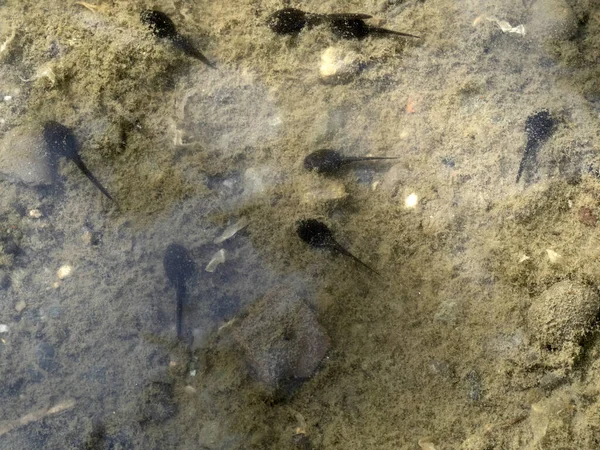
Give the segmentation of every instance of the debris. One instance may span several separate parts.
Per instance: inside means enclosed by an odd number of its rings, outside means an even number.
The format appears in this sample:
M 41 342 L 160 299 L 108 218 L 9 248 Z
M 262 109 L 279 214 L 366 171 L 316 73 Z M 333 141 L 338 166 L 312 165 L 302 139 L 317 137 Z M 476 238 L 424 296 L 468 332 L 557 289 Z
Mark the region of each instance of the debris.
M 40 210 L 38 209 L 33 209 L 28 212 L 29 217 L 36 219 L 38 219 L 42 217 L 42 214 Z
M 28 79 L 23 79 L 25 78 L 20 77 L 22 82 L 28 82 L 35 81 L 42 78 L 47 78 L 50 83 L 50 88 L 54 87 L 56 83 L 56 76 L 52 68 L 49 64 L 47 64 L 39 68 L 34 76 Z
M 214 243 L 219 244 L 229 239 L 248 225 L 249 221 L 246 217 L 243 217 L 235 223 L 227 227 L 219 237 L 215 238 Z
M 23 311 L 26 307 L 26 302 L 22 300 L 19 300 L 15 305 L 15 310 L 19 313 Z
M 220 249 L 215 253 L 210 261 L 207 265 L 205 269 L 208 272 L 215 272 L 216 268 L 221 264 L 225 262 L 225 251 L 224 249 Z
M 75 4 L 80 5 L 84 7 L 93 12 L 105 13 L 109 10 L 107 5 L 96 5 L 85 2 L 75 2 Z
M 508 22 L 499 19 L 493 16 L 486 16 L 482 15 L 477 17 L 474 21 L 472 26 L 476 26 L 483 20 L 487 20 L 487 21 L 496 23 L 503 33 L 512 33 L 519 34 L 523 36 L 526 34 L 525 28 L 523 24 L 518 25 L 514 27 Z
M 33 422 L 39 421 L 51 415 L 57 414 L 73 408 L 76 404 L 75 400 L 69 399 L 58 403 L 50 408 L 46 408 L 34 411 L 27 414 L 18 419 L 12 421 L 6 422 L 2 425 L 0 425 L 0 437 L 8 433 L 14 429 L 19 428 Z
M 0 324 L 0 333 L 7 333 L 9 330 L 8 325 L 4 324 Z
M 524 254 L 519 258 L 519 259 L 518 263 L 522 263 L 526 261 L 531 259 L 530 257 Z

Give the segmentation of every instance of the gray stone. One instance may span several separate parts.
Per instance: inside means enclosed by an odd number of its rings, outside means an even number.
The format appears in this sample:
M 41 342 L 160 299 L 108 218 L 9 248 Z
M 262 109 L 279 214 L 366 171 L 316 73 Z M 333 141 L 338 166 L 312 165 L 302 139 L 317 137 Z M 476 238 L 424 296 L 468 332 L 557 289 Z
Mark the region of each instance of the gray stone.
M 54 171 L 46 153 L 46 146 L 42 134 L 42 130 L 36 127 L 18 127 L 9 131 L 0 141 L 0 177 L 13 182 L 21 182 L 29 185 L 38 186 L 42 186 L 51 185 L 54 180 Z
M 531 338 L 538 341 L 541 345 L 554 350 L 560 350 L 567 344 L 577 344 L 590 329 L 600 308 L 600 298 L 596 290 L 584 284 L 569 280 L 563 280 L 553 285 L 532 301 L 528 314 L 529 331 Z
M 314 313 L 303 300 L 284 289 L 275 288 L 252 306 L 246 316 L 234 331 L 234 339 L 244 351 L 253 376 L 267 387 L 275 389 L 291 379 L 304 379 L 312 376 L 329 349 L 329 338 L 318 322 Z
M 575 34 L 577 30 L 577 19 L 572 9 L 565 0 L 537 0 L 533 5 L 531 9 L 531 19 L 527 27 L 527 31 L 534 39 L 538 39 L 542 41 L 549 41 L 566 40 L 572 38 Z

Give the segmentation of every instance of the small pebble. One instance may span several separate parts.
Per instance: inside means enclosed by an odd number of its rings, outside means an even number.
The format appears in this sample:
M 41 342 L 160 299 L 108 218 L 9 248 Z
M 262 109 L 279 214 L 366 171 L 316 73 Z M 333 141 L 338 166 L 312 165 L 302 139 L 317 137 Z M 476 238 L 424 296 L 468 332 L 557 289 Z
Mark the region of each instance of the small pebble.
M 7 333 L 9 330 L 8 325 L 4 324 L 0 324 L 0 333 Z
M 28 212 L 29 217 L 36 219 L 38 219 L 42 217 L 42 214 L 40 210 L 38 209 L 33 209 Z
M 72 272 L 72 266 L 68 265 L 63 265 L 58 269 L 57 274 L 58 278 L 62 280 L 70 276 Z
M 184 387 L 185 392 L 189 394 L 193 394 L 197 392 L 196 388 L 190 385 L 188 385 Z
M 556 252 L 550 249 L 548 249 L 546 250 L 549 261 L 551 264 L 555 264 L 559 262 L 562 258 L 562 256 Z
M 13 97 L 9 95 L 6 96 L 4 96 L 3 99 L 6 103 L 7 102 L 11 101 Z
M 405 200 L 405 207 L 408 208 L 415 208 L 418 204 L 418 198 L 417 194 L 413 193 L 412 192 Z
M 15 310 L 20 313 L 21 312 L 26 308 L 26 304 L 25 301 L 21 300 L 15 304 Z
M 359 54 L 353 51 L 348 51 L 341 48 L 333 47 L 328 47 L 323 53 L 321 57 L 320 76 L 321 80 L 327 83 L 336 84 L 344 83 L 350 81 L 354 76 L 358 74 L 361 68 L 361 58 Z

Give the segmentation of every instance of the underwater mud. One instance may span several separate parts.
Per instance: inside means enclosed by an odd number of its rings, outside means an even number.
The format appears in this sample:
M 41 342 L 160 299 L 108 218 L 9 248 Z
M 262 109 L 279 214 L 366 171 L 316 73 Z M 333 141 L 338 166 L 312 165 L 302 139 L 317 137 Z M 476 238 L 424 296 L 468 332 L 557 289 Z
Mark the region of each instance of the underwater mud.
M 598 299 L 599 274 L 598 225 L 600 184 L 598 150 L 600 7 L 587 0 L 484 1 L 416 0 L 260 2 L 107 1 L 98 3 L 0 0 L 0 446 L 4 449 L 371 449 L 596 448 L 600 429 Z M 415 34 L 417 38 L 372 35 L 360 40 L 341 39 L 326 21 L 289 36 L 275 34 L 267 25 L 268 16 L 286 6 L 320 14 L 366 13 L 370 26 Z M 49 120 L 73 130 L 84 163 L 115 200 L 106 197 L 66 158 L 49 165 L 42 130 Z M 339 245 L 380 274 L 375 274 L 346 256 L 312 248 L 297 236 L 297 220 L 312 218 L 327 224 Z M 345 156 L 397 157 L 392 160 L 355 162 L 328 176 L 305 170 L 304 157 L 321 148 L 335 149 Z M 195 265 L 185 276 L 181 339 L 177 339 L 178 276 L 167 277 L 165 253 L 170 243 L 181 244 Z M 147 7 L 167 13 L 178 32 L 217 69 L 186 53 L 177 38 L 161 39 L 139 19 Z M 553 125 L 541 142 L 528 146 L 528 119 L 547 110 Z M 524 176 L 515 182 L 525 154 Z

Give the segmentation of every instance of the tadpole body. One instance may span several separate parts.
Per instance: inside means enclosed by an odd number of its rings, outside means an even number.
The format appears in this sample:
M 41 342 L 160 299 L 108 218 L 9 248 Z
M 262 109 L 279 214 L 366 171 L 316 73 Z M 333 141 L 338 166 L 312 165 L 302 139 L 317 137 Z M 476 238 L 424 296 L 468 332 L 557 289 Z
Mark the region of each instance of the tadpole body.
M 64 157 L 73 162 L 90 181 L 108 198 L 112 201 L 115 201 L 109 193 L 97 179 L 89 170 L 83 161 L 79 154 L 79 147 L 76 139 L 71 129 L 55 121 L 49 121 L 44 124 L 43 136 L 51 157 Z
M 163 266 L 169 282 L 176 290 L 177 311 L 176 316 L 177 337 L 181 340 L 182 334 L 182 327 L 183 305 L 186 299 L 187 291 L 186 285 L 187 281 L 196 271 L 196 266 L 186 248 L 179 244 L 175 243 L 171 243 L 166 250 L 163 259 Z
M 280 35 L 284 35 L 297 34 L 306 27 L 311 27 L 323 24 L 328 24 L 335 35 L 343 39 L 362 39 L 370 35 L 394 35 L 417 38 L 418 36 L 401 32 L 370 26 L 363 21 L 372 17 L 372 15 L 356 13 L 326 14 L 319 14 L 306 12 L 295 8 L 283 8 L 271 14 L 267 19 L 267 24 L 272 31 Z
M 332 232 L 326 224 L 316 219 L 303 219 L 296 222 L 296 231 L 301 240 L 308 244 L 312 247 L 318 249 L 325 249 L 343 255 L 352 259 L 359 264 L 375 274 L 379 275 L 379 273 L 363 262 L 347 250 L 336 241 Z
M 140 15 L 140 19 L 143 24 L 147 26 L 156 37 L 170 41 L 175 47 L 181 50 L 186 54 L 201 61 L 213 69 L 217 67 L 212 63 L 199 51 L 192 44 L 187 38 L 178 33 L 174 22 L 163 12 L 155 10 L 143 10 Z
M 519 182 L 524 170 L 527 168 L 531 170 L 535 164 L 537 153 L 542 144 L 546 142 L 555 130 L 557 121 L 550 114 L 548 110 L 541 110 L 529 116 L 526 121 L 525 130 L 527 137 L 527 141 L 521 161 L 516 179 L 517 184 Z
M 350 163 L 363 161 L 397 159 L 394 157 L 347 157 L 343 156 L 337 151 L 330 149 L 321 149 L 307 155 L 304 160 L 304 168 L 321 174 L 334 174 L 340 170 L 342 166 Z

